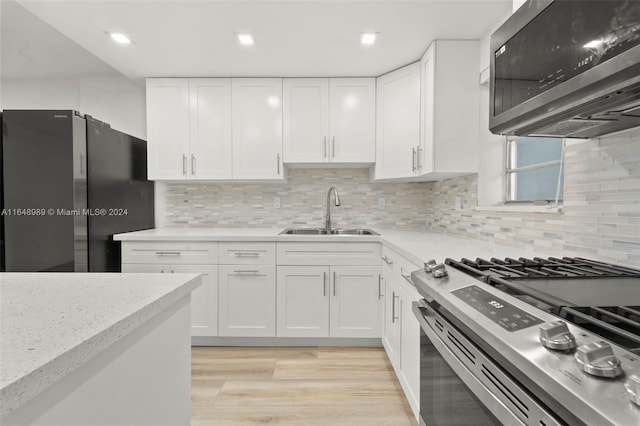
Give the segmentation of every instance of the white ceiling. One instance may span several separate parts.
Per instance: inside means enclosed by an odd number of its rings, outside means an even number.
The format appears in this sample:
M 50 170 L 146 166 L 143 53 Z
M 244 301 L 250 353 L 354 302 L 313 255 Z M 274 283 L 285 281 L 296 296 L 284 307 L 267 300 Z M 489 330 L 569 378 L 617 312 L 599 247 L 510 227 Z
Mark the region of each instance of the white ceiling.
M 79 72 L 94 72 L 105 63 L 135 80 L 146 77 L 205 76 L 376 76 L 417 60 L 433 39 L 477 39 L 484 36 L 511 12 L 512 0 L 330 1 L 274 1 L 106 0 L 81 0 L 69 1 L 47 0 L 17 0 L 20 5 L 96 56 L 92 59 L 82 58 L 75 47 L 59 45 L 62 41 L 43 30 L 43 23 L 12 19 L 11 14 L 29 15 L 22 7 L 3 4 L 2 23 L 3 72 L 11 74 L 46 72 L 62 73 L 73 64 L 77 54 Z M 106 34 L 107 30 L 128 34 L 134 43 L 128 46 L 115 45 Z M 378 43 L 370 48 L 359 45 L 360 32 L 379 32 Z M 255 46 L 241 47 L 235 37 L 236 32 L 249 32 L 254 36 Z M 21 70 L 34 62 L 41 66 Z

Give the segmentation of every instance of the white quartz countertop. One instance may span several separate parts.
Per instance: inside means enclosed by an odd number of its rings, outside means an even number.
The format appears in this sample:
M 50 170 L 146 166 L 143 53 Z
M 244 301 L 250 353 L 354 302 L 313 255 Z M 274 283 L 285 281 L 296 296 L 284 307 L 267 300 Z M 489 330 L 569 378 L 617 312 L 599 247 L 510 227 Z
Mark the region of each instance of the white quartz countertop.
M 518 249 L 488 241 L 484 241 L 446 234 L 414 230 L 399 230 L 371 228 L 381 236 L 339 235 L 278 235 L 285 228 L 216 228 L 194 227 L 166 227 L 114 235 L 114 239 L 122 241 L 270 241 L 278 242 L 293 241 L 311 242 L 342 241 L 378 241 L 388 246 L 415 263 L 420 264 L 425 260 L 434 259 L 441 262 L 448 257 L 456 259 L 464 257 L 472 258 L 481 257 L 530 257 L 539 255 L 531 251 Z
M 200 285 L 200 279 L 198 274 L 24 273 L 1 273 L 0 281 L 0 418 L 15 409 L 61 379 L 156 315 L 170 307 Z

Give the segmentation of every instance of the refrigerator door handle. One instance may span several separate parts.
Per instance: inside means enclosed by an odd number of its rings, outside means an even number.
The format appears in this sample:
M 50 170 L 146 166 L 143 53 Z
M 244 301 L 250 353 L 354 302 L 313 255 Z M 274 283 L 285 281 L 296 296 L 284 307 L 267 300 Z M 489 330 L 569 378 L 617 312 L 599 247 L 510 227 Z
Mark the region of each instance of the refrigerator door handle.
M 191 174 L 194 175 L 196 174 L 196 158 L 194 154 L 192 154 L 191 157 Z

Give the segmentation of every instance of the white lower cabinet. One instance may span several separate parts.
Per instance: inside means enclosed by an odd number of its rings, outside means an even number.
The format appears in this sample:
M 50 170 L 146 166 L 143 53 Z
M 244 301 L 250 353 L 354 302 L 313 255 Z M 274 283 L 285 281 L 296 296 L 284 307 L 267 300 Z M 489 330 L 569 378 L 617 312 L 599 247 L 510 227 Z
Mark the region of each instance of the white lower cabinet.
M 378 285 L 379 267 L 365 266 L 336 266 L 331 268 L 332 288 L 332 295 L 330 305 L 330 336 L 335 337 L 381 337 L 380 322 L 380 317 L 383 305 Z
M 219 265 L 219 336 L 270 337 L 276 336 L 276 287 L 275 266 L 269 265 Z
M 382 303 L 378 283 L 379 267 L 370 266 L 278 266 L 277 295 L 277 335 L 281 337 L 342 337 L 373 338 L 381 336 L 380 317 L 382 309 Z
M 327 337 L 329 333 L 329 306 L 330 302 L 329 283 L 329 266 L 279 266 L 277 270 L 277 335 L 284 337 Z
M 218 336 L 218 266 L 214 265 L 199 265 L 171 264 L 167 263 L 165 264 L 122 264 L 122 273 L 195 273 L 202 274 L 202 285 L 191 293 L 191 336 Z
M 400 305 L 397 285 L 386 274 L 383 279 L 385 283 L 385 300 L 384 325 L 384 331 L 382 341 L 388 357 L 394 367 L 400 364 L 401 343 L 400 340 L 400 317 L 397 312 L 400 310 L 399 303 Z
M 419 414 L 420 386 L 420 326 L 412 311 L 412 302 L 422 298 L 410 281 L 410 272 L 420 268 L 388 248 L 384 247 L 382 256 L 385 263 L 383 267 L 383 278 L 385 285 L 385 301 L 383 345 L 414 414 L 417 418 Z

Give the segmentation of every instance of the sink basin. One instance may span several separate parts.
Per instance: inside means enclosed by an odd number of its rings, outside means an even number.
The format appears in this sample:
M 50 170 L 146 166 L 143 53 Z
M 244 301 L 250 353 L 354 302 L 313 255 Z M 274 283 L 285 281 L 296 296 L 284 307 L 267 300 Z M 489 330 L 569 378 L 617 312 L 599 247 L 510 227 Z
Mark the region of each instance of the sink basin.
M 333 229 L 330 231 L 326 229 L 322 228 L 288 228 L 279 233 L 282 235 L 379 235 L 379 234 L 369 229 Z

